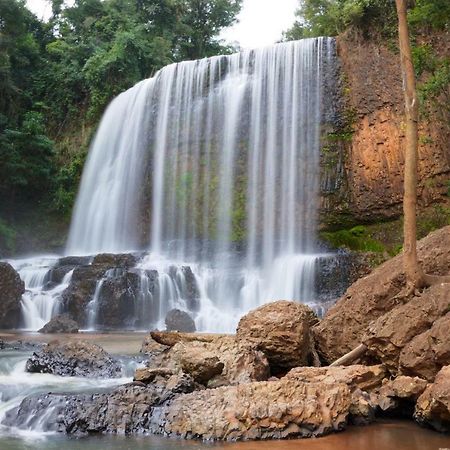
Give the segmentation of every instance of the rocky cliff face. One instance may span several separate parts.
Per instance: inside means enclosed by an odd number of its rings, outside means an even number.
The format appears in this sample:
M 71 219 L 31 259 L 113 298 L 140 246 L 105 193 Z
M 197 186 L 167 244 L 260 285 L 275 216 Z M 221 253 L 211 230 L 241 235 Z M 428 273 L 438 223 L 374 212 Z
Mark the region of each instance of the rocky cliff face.
M 401 214 L 402 204 L 404 157 L 403 152 L 404 136 L 402 83 L 398 55 L 379 43 L 365 41 L 344 35 L 337 39 L 337 50 L 341 73 L 339 83 L 342 94 L 340 121 L 329 124 L 330 132 L 323 136 L 322 157 L 322 197 L 321 212 L 323 225 L 339 227 L 350 222 L 375 222 L 397 217 Z M 439 116 L 439 111 L 431 110 L 427 118 L 422 117 L 419 126 L 419 207 L 425 207 L 431 204 L 447 201 L 448 181 L 450 177 L 450 152 L 448 148 L 450 128 Z M 435 36 L 431 45 L 438 53 L 449 54 L 450 44 L 445 39 Z M 333 182 L 329 184 L 330 172 Z

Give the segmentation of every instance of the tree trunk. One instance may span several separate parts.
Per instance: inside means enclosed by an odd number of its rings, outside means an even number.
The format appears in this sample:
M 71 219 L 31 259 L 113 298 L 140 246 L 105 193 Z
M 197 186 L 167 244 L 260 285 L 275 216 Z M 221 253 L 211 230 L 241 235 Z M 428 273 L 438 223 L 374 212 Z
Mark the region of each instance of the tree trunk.
M 418 262 L 417 256 L 416 241 L 417 236 L 416 229 L 417 176 L 418 144 L 418 104 L 414 70 L 412 58 L 407 19 L 406 0 L 396 0 L 398 19 L 399 43 L 405 105 L 405 148 L 404 193 L 403 205 L 404 217 L 404 237 L 403 262 L 408 285 L 412 288 L 422 287 L 424 283 L 424 274 Z

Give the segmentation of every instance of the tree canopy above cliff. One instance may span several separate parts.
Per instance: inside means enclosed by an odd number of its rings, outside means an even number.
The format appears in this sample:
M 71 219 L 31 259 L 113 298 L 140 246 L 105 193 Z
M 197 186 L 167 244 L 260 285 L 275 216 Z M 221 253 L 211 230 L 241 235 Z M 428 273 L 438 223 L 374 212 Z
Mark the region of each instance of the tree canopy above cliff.
M 320 36 L 335 36 L 350 29 L 357 29 L 367 35 L 375 34 L 382 35 L 391 35 L 396 33 L 397 18 L 395 10 L 395 3 L 391 0 L 299 0 L 299 7 L 296 13 L 297 20 L 291 29 L 285 33 L 285 39 L 290 40 Z M 450 28 L 450 2 L 446 0 L 417 0 L 410 2 L 409 21 L 416 28 L 441 30 Z
M 52 14 L 48 22 L 42 22 L 27 9 L 25 0 L 0 0 L 0 195 L 4 202 L 8 199 L 16 201 L 21 197 L 34 197 L 44 192 L 61 192 L 61 188 L 70 191 L 71 197 L 64 208 L 70 208 L 77 185 L 82 163 L 79 158 L 68 157 L 54 149 L 54 144 L 47 136 L 57 141 L 69 130 L 81 129 L 81 123 L 96 123 L 108 102 L 116 95 L 142 79 L 152 76 L 160 67 L 174 62 L 225 53 L 229 53 L 232 49 L 222 43 L 219 38 L 220 31 L 234 23 L 243 0 L 77 0 L 68 8 L 62 0 L 51 0 Z

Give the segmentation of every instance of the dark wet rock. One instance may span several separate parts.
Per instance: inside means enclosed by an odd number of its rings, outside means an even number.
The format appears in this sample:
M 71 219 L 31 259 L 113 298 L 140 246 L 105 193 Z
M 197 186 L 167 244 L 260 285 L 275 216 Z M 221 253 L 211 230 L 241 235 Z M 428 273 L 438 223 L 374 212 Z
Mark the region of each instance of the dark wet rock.
M 0 328 L 8 329 L 11 328 L 17 328 L 20 323 L 20 313 L 21 309 L 20 304 L 22 298 L 22 294 L 25 292 L 24 283 L 20 278 L 19 274 L 15 270 L 8 262 L 0 262 Z
M 136 256 L 132 254 L 113 254 L 105 253 L 103 254 L 99 254 L 95 256 L 92 262 L 93 265 L 105 265 L 111 267 L 115 267 L 130 268 L 135 266 L 138 260 Z
M 14 340 L 8 341 L 0 339 L 0 350 L 6 350 L 25 351 L 27 352 L 41 350 L 45 344 L 37 342 L 24 341 L 20 340 Z
M 136 313 L 135 306 L 140 290 L 140 276 L 137 272 L 120 269 L 112 269 L 107 272 L 106 277 L 103 281 L 99 295 L 96 325 L 105 328 L 119 328 L 125 326 L 133 326 Z
M 97 318 L 99 327 L 110 328 L 124 327 L 133 325 L 132 321 L 135 316 L 135 305 L 140 283 L 140 276 L 137 270 L 133 268 L 137 261 L 136 256 L 129 254 L 99 254 L 93 258 L 92 263 L 75 267 L 68 288 L 63 292 L 62 297 L 65 309 L 82 327 L 87 325 L 87 306 L 94 296 L 98 284 L 102 281 L 102 287 L 100 292 Z M 55 271 L 70 267 L 67 264 L 60 269 L 56 267 Z
M 402 255 L 400 254 L 378 267 L 368 275 L 360 279 L 352 285 L 334 307 L 330 308 L 321 322 L 313 329 L 317 351 L 325 363 L 331 363 L 360 344 L 371 323 L 411 298 L 401 300 L 397 295 L 405 288 L 405 279 L 403 271 Z M 442 275 L 450 273 L 450 225 L 430 234 L 425 238 L 418 242 L 418 255 L 425 272 Z
M 281 300 L 264 305 L 250 312 L 241 318 L 237 329 L 236 338 L 240 342 L 253 344 L 264 353 L 269 362 L 272 373 L 276 373 L 288 370 L 294 367 L 306 365 L 310 362 L 312 353 L 311 326 L 319 321 L 313 311 L 307 306 L 299 303 Z
M 435 429 L 442 432 L 450 432 L 450 365 L 442 368 L 435 378 L 434 383 L 429 385 L 418 399 L 415 410 L 414 417 L 419 423 L 430 426 Z
M 407 303 L 396 307 L 372 323 L 363 342 L 367 345 L 369 353 L 375 358 L 384 363 L 393 375 L 400 373 L 411 376 L 417 376 L 432 381 L 442 366 L 450 364 L 450 343 L 448 337 L 450 326 L 450 297 L 448 285 L 442 284 L 433 286 L 414 297 Z
M 66 275 L 72 270 L 74 270 L 76 267 L 88 265 L 92 258 L 88 256 L 83 256 L 79 257 L 73 256 L 66 257 L 60 258 L 48 272 L 45 277 L 46 287 L 51 288 L 56 285 L 61 283 Z
M 78 333 L 79 327 L 77 323 L 67 314 L 62 314 L 54 317 L 37 332 L 50 334 L 57 333 L 67 333 L 71 334 L 74 333 Z
M 123 434 L 147 432 L 150 426 L 150 421 L 154 408 L 169 402 L 180 394 L 192 392 L 197 387 L 192 378 L 185 374 L 178 374 L 167 377 L 157 377 L 152 384 L 133 383 L 121 386 L 107 393 L 69 395 L 59 394 L 46 394 L 28 397 L 23 400 L 19 407 L 8 412 L 3 422 L 4 425 L 27 429 L 30 422 L 36 422 L 45 416 L 45 422 L 39 422 L 44 431 L 56 431 L 79 435 L 90 433 L 112 433 Z
M 48 373 L 63 376 L 74 376 L 94 378 L 111 378 L 120 377 L 122 372 L 120 363 L 114 359 L 98 345 L 79 340 L 61 342 L 56 340 L 50 342 L 41 350 L 35 353 L 27 360 L 26 367 L 26 372 L 39 373 Z
M 191 316 L 187 312 L 176 309 L 171 309 L 167 314 L 165 320 L 166 327 L 168 331 L 191 332 L 195 332 L 196 328 L 195 323 Z
M 176 280 L 179 287 L 182 298 L 185 299 L 188 310 L 193 312 L 198 311 L 200 304 L 199 306 L 200 293 L 194 274 L 189 266 L 182 266 L 180 267 L 172 266 L 169 271 L 171 278 Z
M 87 325 L 86 308 L 94 295 L 97 283 L 104 275 L 108 269 L 108 267 L 104 266 L 87 265 L 78 267 L 74 270 L 71 281 L 68 287 L 62 294 L 62 298 L 65 309 L 76 322 L 80 324 L 82 327 Z

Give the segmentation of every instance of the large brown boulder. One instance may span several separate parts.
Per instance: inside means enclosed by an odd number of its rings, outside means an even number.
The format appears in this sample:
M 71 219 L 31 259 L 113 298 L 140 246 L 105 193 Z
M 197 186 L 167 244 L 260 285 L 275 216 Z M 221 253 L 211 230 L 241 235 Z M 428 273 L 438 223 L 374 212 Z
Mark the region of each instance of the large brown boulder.
M 396 296 L 405 288 L 405 280 L 403 269 L 402 255 L 400 254 L 381 265 L 370 274 L 354 283 L 334 306 L 327 313 L 324 318 L 313 330 L 318 353 L 325 362 L 330 363 L 350 351 L 361 343 L 363 337 L 369 329 L 369 324 L 393 309 L 407 299 L 400 300 Z M 420 262 L 427 273 L 442 275 L 450 273 L 450 225 L 430 234 L 425 238 L 418 242 L 418 256 Z
M 401 373 L 418 375 L 432 382 L 435 376 L 444 365 L 450 364 L 450 313 L 447 313 L 445 316 L 435 321 L 430 329 L 416 337 L 401 350 L 399 362 Z
M 250 312 L 241 318 L 237 330 L 236 337 L 239 342 L 254 344 L 265 354 L 269 362 L 272 373 L 279 373 L 290 369 L 294 367 L 308 365 L 312 359 L 312 351 L 311 328 L 318 320 L 313 311 L 308 306 L 294 302 L 281 300 L 266 304 Z
M 222 336 L 210 342 L 196 341 L 178 342 L 169 349 L 152 357 L 148 364 L 150 369 L 163 367 L 176 371 L 183 371 L 191 375 L 196 381 L 212 387 L 222 385 L 248 383 L 254 381 L 266 380 L 269 376 L 269 365 L 263 353 L 250 346 L 237 342 L 234 337 Z
M 429 385 L 417 401 L 414 417 L 419 423 L 428 425 L 439 431 L 446 432 L 450 432 L 450 365 L 442 368 L 437 375 L 433 384 Z
M 0 262 L 0 328 L 15 328 L 19 327 L 21 306 L 20 306 L 22 295 L 25 291 L 23 282 L 18 274 L 10 264 L 5 262 Z
M 415 403 L 417 399 L 427 387 L 427 381 L 417 377 L 399 376 L 391 380 L 385 380 L 385 382 L 377 393 L 376 402 L 379 408 L 383 411 L 394 411 L 398 414 L 411 417 Z
M 198 391 L 178 397 L 165 409 L 153 431 L 191 438 L 229 440 L 272 439 L 318 436 L 341 430 L 345 427 L 352 402 L 350 391 L 345 384 L 307 383 L 291 379 L 283 379 L 278 381 L 252 383 Z
M 450 363 L 450 344 L 447 339 L 450 320 L 450 293 L 448 285 L 442 284 L 433 286 L 403 305 L 398 306 L 387 313 L 371 324 L 367 334 L 363 339 L 371 355 L 384 363 L 393 375 L 401 372 L 407 375 L 423 377 L 431 381 L 442 366 Z
M 121 365 L 104 350 L 99 346 L 95 344 L 80 340 L 76 340 L 65 342 L 55 340 L 50 342 L 43 348 L 39 351 L 34 353 L 26 362 L 26 371 L 33 373 L 47 373 L 62 376 L 74 376 L 94 378 L 113 378 L 121 376 Z

